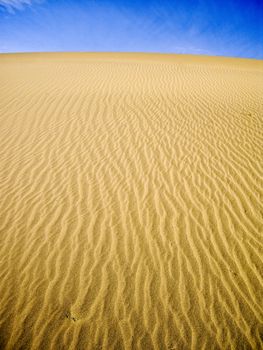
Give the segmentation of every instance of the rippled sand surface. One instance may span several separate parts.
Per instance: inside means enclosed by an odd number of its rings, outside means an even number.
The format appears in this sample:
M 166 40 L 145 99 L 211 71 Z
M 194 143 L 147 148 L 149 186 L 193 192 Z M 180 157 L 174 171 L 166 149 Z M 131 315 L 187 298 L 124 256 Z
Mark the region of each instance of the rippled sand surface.
M 0 349 L 106 349 L 180 350 L 221 349 L 263 349 L 263 61 L 204 57 L 143 54 L 75 54 L 71 53 L 45 54 L 26 54 L 0 55 L 0 340 Z

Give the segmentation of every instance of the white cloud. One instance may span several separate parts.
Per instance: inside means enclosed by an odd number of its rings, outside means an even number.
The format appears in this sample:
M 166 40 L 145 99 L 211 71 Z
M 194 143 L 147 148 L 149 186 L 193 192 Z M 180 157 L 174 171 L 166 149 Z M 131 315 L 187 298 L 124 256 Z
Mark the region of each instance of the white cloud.
M 29 6 L 33 4 L 34 3 L 39 2 L 39 0 L 0 0 L 0 7 L 2 7 L 9 12 L 12 13 L 16 10 L 21 10 L 25 7 L 24 6 L 30 5 Z

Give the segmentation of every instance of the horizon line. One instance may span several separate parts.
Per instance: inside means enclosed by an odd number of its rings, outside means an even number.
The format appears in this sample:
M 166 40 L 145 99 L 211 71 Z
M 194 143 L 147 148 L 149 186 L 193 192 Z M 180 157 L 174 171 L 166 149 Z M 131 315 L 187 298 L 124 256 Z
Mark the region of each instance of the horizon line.
M 230 56 L 206 54 L 188 53 L 163 52 L 153 51 L 63 51 L 57 50 L 59 51 L 20 51 L 4 52 L 0 52 L 0 55 L 5 55 L 26 54 L 50 54 L 67 53 L 72 54 L 76 53 L 77 54 L 81 53 L 86 54 L 136 54 L 155 55 L 153 54 L 160 55 L 166 55 L 164 56 L 172 55 L 177 56 L 175 55 L 186 56 L 208 57 L 220 58 L 235 59 L 246 60 L 250 60 L 263 61 L 263 57 L 261 58 L 242 57 L 236 56 Z

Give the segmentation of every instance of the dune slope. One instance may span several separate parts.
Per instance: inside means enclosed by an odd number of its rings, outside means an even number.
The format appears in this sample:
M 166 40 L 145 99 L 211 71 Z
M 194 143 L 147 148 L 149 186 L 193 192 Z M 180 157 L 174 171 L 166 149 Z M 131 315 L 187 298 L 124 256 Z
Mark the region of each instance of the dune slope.
M 206 57 L 142 54 L 61 54 L 0 54 L 0 333 L 0 349 L 178 349 L 263 349 L 263 61 Z

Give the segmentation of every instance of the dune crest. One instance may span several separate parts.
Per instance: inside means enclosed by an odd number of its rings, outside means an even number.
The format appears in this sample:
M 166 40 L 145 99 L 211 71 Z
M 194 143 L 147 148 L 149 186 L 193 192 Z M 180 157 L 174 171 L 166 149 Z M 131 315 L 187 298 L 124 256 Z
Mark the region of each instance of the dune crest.
M 43 54 L 0 54 L 0 315 L 0 349 L 194 349 L 263 349 L 263 118 L 263 61 L 172 55 L 71 53 Z

